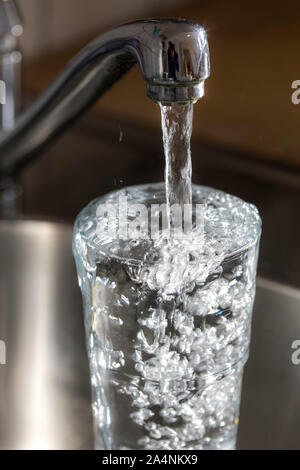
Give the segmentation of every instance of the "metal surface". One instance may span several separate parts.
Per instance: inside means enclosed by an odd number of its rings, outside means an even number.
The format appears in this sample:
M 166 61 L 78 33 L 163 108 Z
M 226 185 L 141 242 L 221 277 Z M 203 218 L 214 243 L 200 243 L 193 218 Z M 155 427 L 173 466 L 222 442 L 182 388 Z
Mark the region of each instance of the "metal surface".
M 42 222 L 0 222 L 0 340 L 6 343 L 6 365 L 0 365 L 0 449 L 75 449 L 92 448 L 93 442 L 90 406 L 90 392 L 88 366 L 85 348 L 81 301 L 71 252 L 72 232 L 71 226 Z M 299 392 L 300 380 L 300 366 L 293 365 L 291 359 L 293 341 L 300 338 L 300 319 L 299 314 L 300 290 L 259 278 L 255 307 L 250 358 L 246 367 L 242 395 L 241 417 L 238 444 L 239 449 L 300 449 L 300 405 Z
M 84 48 L 69 64 L 61 74 L 18 120 L 15 130 L 5 138 L 0 139 L 0 171 L 2 175 L 12 174 L 20 169 L 38 151 L 59 133 L 110 87 L 136 63 L 140 66 L 141 72 L 148 85 L 147 95 L 158 101 L 178 101 L 195 100 L 203 95 L 203 80 L 209 76 L 209 57 L 206 33 L 202 27 L 186 20 L 141 20 L 122 25 L 100 36 Z
M 299 395 L 300 379 L 300 365 L 292 364 L 292 343 L 300 338 L 300 317 L 299 313 L 300 299 L 300 290 L 264 279 L 259 279 L 252 328 L 252 338 L 249 361 L 246 367 L 243 385 L 238 446 L 242 449 L 250 449 L 285 450 L 300 449 L 300 399 Z
M 14 1 L 10 0 L 0 0 L 0 79 L 5 85 L 5 103 L 0 108 L 0 131 L 9 131 L 13 129 L 17 113 L 19 109 L 20 101 L 20 86 L 21 64 L 21 54 L 19 50 L 19 38 L 23 32 L 23 29 L 19 14 Z
M 88 364 L 86 355 L 80 294 L 78 289 L 71 249 L 72 228 L 68 226 L 44 222 L 22 221 L 18 222 L 0 222 L 0 340 L 6 343 L 6 365 L 0 365 L 0 448 L 19 449 L 43 449 L 88 448 L 92 446 L 92 428 L 89 401 L 89 383 Z

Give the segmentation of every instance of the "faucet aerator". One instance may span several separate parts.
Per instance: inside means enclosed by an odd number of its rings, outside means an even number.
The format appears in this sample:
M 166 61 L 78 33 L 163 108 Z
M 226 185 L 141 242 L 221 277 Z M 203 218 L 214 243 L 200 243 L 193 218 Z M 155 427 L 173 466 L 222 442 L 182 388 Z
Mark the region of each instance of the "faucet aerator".
M 178 85 L 174 86 L 170 85 L 161 85 L 147 84 L 147 96 L 157 103 L 165 105 L 180 104 L 185 104 L 188 102 L 195 102 L 204 96 L 204 81 L 195 84 L 189 85 Z

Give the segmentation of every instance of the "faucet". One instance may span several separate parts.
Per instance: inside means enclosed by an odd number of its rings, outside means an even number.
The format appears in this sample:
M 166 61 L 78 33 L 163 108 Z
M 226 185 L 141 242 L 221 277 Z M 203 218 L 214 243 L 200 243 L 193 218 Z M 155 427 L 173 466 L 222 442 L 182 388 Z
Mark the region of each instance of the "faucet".
M 183 19 L 144 19 L 124 24 L 99 36 L 78 53 L 63 71 L 32 105 L 18 117 L 14 130 L 7 135 L 0 137 L 0 178 L 13 178 L 21 169 L 28 162 L 48 143 L 58 135 L 78 117 L 137 62 L 147 86 L 147 96 L 157 102 L 167 105 L 174 103 L 184 103 L 197 100 L 204 95 L 204 81 L 209 75 L 209 54 L 207 38 L 204 28 L 197 24 Z

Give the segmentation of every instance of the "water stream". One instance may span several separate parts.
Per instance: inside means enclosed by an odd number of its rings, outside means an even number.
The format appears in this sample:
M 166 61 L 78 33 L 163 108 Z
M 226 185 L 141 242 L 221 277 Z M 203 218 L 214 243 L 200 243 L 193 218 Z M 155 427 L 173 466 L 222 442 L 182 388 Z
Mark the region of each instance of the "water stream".
M 193 110 L 193 103 L 189 102 L 188 104 L 167 106 L 161 105 L 161 117 L 163 140 L 165 159 L 165 173 L 166 199 L 168 207 L 178 203 L 182 206 L 185 204 L 191 204 L 192 200 L 192 188 L 191 181 L 192 171 L 190 141 L 192 132 Z

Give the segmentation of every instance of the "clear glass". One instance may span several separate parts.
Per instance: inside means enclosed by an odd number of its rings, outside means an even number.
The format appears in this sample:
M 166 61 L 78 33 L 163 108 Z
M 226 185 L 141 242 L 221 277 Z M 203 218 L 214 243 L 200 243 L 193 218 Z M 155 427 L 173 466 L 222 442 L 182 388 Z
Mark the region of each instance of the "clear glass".
M 84 305 L 86 331 L 91 373 L 95 430 L 95 448 L 100 449 L 161 449 L 165 450 L 234 449 L 239 418 L 239 409 L 243 368 L 248 356 L 261 221 L 256 208 L 238 198 L 207 187 L 193 186 L 193 204 L 202 204 L 204 217 L 204 243 L 197 244 L 197 232 L 193 231 L 180 239 L 138 239 L 120 240 L 105 230 L 107 214 L 98 215 L 99 204 L 117 203 L 121 194 L 131 203 L 151 205 L 164 202 L 165 194 L 164 183 L 127 188 L 109 194 L 90 203 L 79 215 L 75 224 L 73 248 Z

